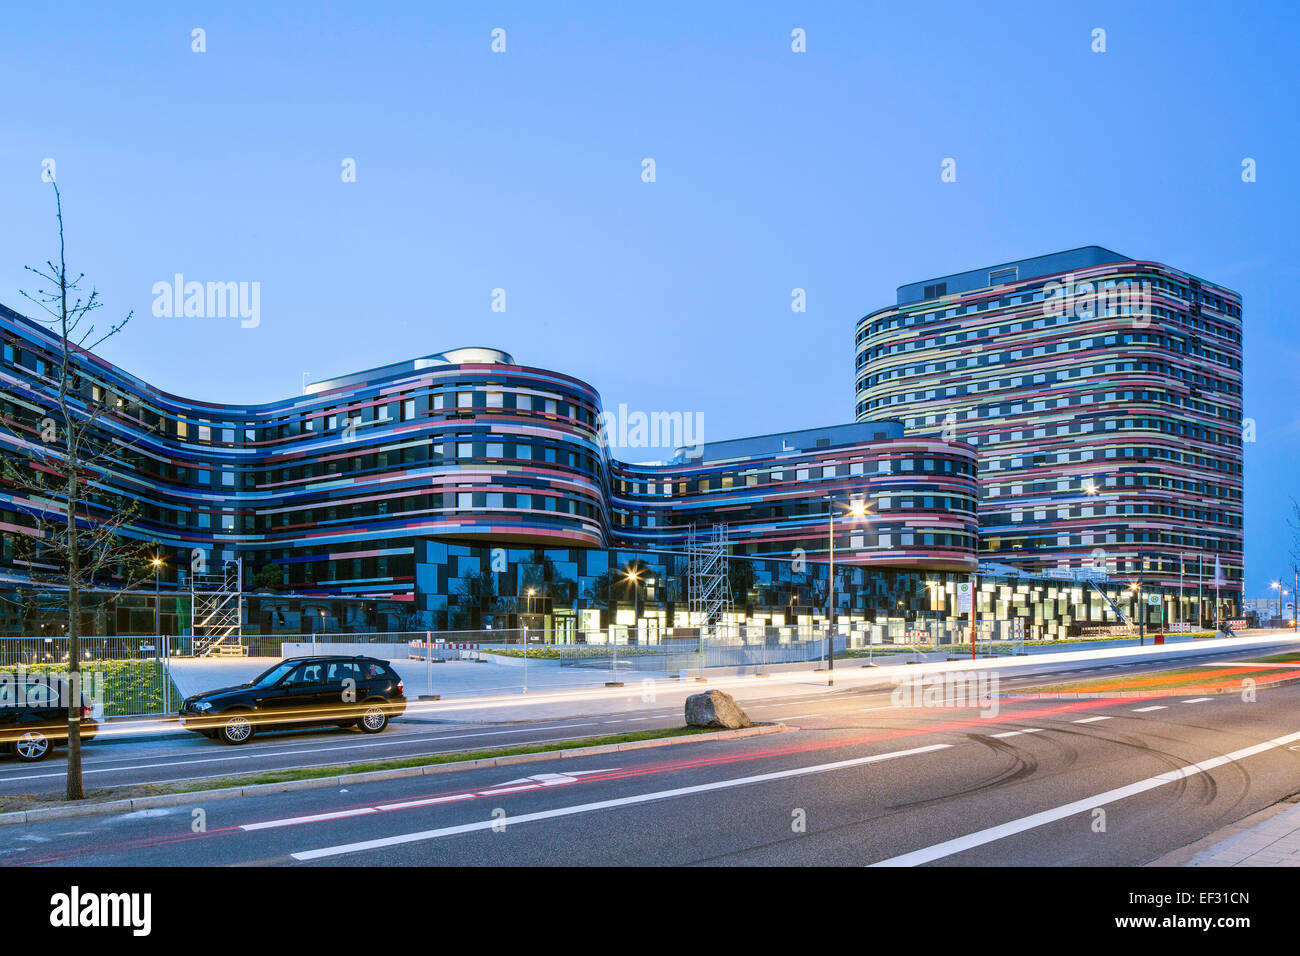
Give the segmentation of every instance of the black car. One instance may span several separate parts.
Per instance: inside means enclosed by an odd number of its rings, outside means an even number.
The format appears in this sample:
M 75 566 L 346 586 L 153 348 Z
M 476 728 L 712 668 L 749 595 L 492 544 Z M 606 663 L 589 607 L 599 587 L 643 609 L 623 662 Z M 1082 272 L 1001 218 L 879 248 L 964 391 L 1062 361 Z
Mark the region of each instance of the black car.
M 22 761 L 40 761 L 56 746 L 66 744 L 68 733 L 68 704 L 71 691 L 69 683 L 57 678 L 29 675 L 19 680 L 8 678 L 0 681 L 0 752 L 9 752 Z M 96 736 L 99 724 L 91 718 L 92 706 L 83 695 L 80 699 L 81 711 L 81 741 L 88 742 Z
M 406 705 L 402 680 L 385 660 L 360 656 L 315 656 L 283 660 L 247 683 L 186 698 L 179 711 L 181 724 L 187 729 L 233 744 L 246 743 L 257 731 L 311 725 L 334 724 L 340 727 L 358 727 L 365 733 L 378 733 L 385 729 L 390 719 L 403 713 Z

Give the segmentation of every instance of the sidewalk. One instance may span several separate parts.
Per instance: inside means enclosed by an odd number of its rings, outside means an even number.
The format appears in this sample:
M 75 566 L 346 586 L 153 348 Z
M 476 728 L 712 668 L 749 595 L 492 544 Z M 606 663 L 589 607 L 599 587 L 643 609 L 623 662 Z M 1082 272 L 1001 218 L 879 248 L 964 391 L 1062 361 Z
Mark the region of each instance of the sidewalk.
M 1230 867 L 1300 867 L 1300 803 L 1283 802 L 1216 832 L 1198 842 L 1153 861 L 1149 866 Z
M 1258 645 L 1293 642 L 1289 630 L 1240 637 L 1140 647 L 1082 649 L 1008 657 L 910 662 L 911 654 L 877 658 L 873 667 L 867 667 L 864 660 L 837 660 L 834 672 L 835 688 L 827 687 L 828 674 L 817 672 L 818 662 L 772 666 L 766 679 L 737 668 L 711 668 L 704 683 L 695 682 L 693 671 L 680 680 L 662 672 L 620 671 L 617 676 L 623 687 L 605 687 L 613 675 L 607 670 L 560 666 L 559 661 L 537 660 L 528 662 L 528 694 L 523 694 L 523 659 L 488 656 L 489 663 L 453 662 L 431 665 L 422 662 L 397 660 L 393 662 L 404 682 L 409 703 L 404 720 L 466 724 L 565 719 L 599 713 L 633 712 L 679 706 L 686 696 L 706 687 L 721 689 L 753 701 L 799 693 L 810 699 L 845 689 L 866 690 L 892 687 L 902 671 L 914 675 L 992 669 L 1009 678 L 1027 670 L 1047 672 L 1064 663 L 1167 660 L 1208 652 L 1240 649 L 1244 655 Z M 246 681 L 276 661 L 266 658 L 233 658 L 225 659 L 172 659 L 172 675 L 183 696 Z M 418 700 L 429 693 L 441 696 L 440 701 Z

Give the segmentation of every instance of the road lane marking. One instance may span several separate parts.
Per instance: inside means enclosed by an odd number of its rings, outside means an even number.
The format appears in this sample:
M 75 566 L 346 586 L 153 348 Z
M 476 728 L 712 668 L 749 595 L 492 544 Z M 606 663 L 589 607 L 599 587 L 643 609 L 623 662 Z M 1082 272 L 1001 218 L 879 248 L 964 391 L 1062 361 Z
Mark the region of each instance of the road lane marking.
M 381 811 L 389 811 L 407 809 L 470 799 L 474 799 L 476 795 L 472 793 L 456 794 L 455 795 L 426 798 L 396 803 L 377 805 L 375 809 Z
M 1073 723 L 1084 724 L 1096 722 L 1111 719 L 1111 716 L 1095 716 L 1091 717 L 1085 718 L 1072 721 Z
M 1165 705 L 1155 705 L 1146 707 L 1133 709 L 1133 712 L 1140 713 L 1145 713 L 1163 709 L 1167 709 Z
M 1042 729 L 1034 728 L 1026 729 L 1004 732 L 991 735 L 992 738 L 1005 738 L 1023 734 L 1029 734 L 1043 732 Z
M 1209 697 L 1197 697 L 1199 698 L 1189 699 L 1181 702 L 1185 704 L 1190 704 L 1207 701 L 1213 699 Z
M 934 861 L 1020 833 L 1158 788 L 1300 740 L 1300 733 L 1294 733 L 1221 756 L 1163 773 L 1145 780 L 1103 792 L 1093 796 L 915 851 L 886 859 L 871 866 L 915 866 Z
M 829 763 L 635 795 L 506 817 L 503 822 L 513 825 L 628 806 L 849 768 L 901 757 L 928 753 L 951 748 L 952 744 L 935 744 L 912 749 L 843 760 Z M 294 852 L 290 857 L 301 861 L 340 856 L 380 848 L 487 830 L 499 824 L 499 819 L 488 819 L 464 824 L 321 848 Z
M 242 825 L 241 830 L 252 831 L 299 824 L 325 821 L 371 814 L 378 812 L 375 808 L 366 807 L 355 809 L 346 810 L 303 816 L 275 821 Z

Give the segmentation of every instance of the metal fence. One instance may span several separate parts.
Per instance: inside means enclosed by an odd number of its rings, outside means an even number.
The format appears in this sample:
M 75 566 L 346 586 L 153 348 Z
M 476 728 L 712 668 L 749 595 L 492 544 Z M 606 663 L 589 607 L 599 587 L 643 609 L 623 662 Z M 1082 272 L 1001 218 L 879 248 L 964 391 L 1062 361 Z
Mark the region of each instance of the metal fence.
M 178 650 L 179 640 L 148 637 L 81 637 L 79 641 L 80 692 L 91 702 L 96 717 L 159 715 L 175 711 L 181 699 L 169 674 L 168 655 Z M 17 680 L 26 675 L 67 679 L 70 672 L 69 639 L 62 637 L 0 637 L 0 672 L 8 679 Z
M 869 654 L 908 653 L 971 653 L 971 628 L 968 620 L 963 618 L 933 621 L 891 622 L 876 624 L 854 624 L 848 630 L 848 646 L 850 650 Z M 975 631 L 975 652 L 983 656 L 1021 654 L 1025 652 L 1025 627 L 1023 622 L 1015 619 L 1005 620 L 979 619 Z

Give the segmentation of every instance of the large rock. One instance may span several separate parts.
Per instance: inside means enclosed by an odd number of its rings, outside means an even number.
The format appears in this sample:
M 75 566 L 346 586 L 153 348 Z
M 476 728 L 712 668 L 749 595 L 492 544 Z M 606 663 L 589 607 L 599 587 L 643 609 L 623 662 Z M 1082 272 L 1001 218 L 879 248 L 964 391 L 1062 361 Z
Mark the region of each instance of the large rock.
M 712 690 L 707 692 L 689 696 L 685 702 L 685 717 L 687 726 L 696 727 L 738 729 L 752 726 L 752 722 L 730 695 L 718 690 Z

